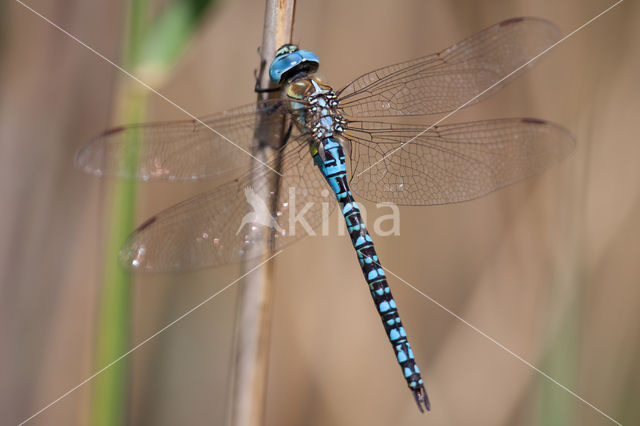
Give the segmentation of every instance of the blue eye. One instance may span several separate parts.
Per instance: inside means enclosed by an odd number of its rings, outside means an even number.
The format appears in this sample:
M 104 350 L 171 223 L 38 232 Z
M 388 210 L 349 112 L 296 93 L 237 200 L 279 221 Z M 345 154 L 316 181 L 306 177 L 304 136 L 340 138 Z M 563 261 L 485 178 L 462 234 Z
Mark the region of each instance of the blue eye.
M 275 83 L 280 84 L 289 77 L 291 77 L 298 71 L 308 73 L 314 73 L 319 68 L 319 60 L 316 55 L 312 52 L 304 50 L 299 50 L 297 46 L 293 45 L 285 45 L 278 50 L 277 55 L 270 67 L 269 73 L 271 80 Z

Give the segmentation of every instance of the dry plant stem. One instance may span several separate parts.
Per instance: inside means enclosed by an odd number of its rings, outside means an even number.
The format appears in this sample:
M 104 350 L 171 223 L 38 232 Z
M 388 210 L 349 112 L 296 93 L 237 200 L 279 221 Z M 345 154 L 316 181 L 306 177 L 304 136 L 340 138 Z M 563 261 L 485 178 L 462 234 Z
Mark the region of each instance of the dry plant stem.
M 264 423 L 270 330 L 272 281 L 272 265 L 268 263 L 246 277 L 240 288 L 234 338 L 234 363 L 230 420 L 231 426 L 258 426 Z M 260 73 L 259 77 L 260 87 L 266 88 L 270 86 L 268 66 L 274 58 L 276 49 L 282 45 L 291 41 L 295 0 L 267 0 L 264 26 Z M 270 235 L 262 229 L 264 236 L 261 244 L 257 244 L 247 252 L 247 258 L 243 264 L 244 271 L 248 271 L 270 255 Z M 279 183 L 278 174 L 272 173 L 267 175 L 268 182 L 263 182 L 264 176 L 252 178 L 252 188 L 264 199 L 268 199 L 266 192 L 277 191 Z M 268 151 L 257 143 L 258 139 L 256 134 L 252 155 L 262 162 L 267 162 L 269 158 Z M 265 126 L 258 122 L 257 132 L 265 132 Z M 261 133 L 278 135 L 284 126 L 283 122 L 278 132 Z M 278 141 L 269 141 L 272 145 L 277 145 Z M 254 160 L 254 168 L 261 166 Z M 266 94 L 260 94 L 258 99 L 263 99 Z

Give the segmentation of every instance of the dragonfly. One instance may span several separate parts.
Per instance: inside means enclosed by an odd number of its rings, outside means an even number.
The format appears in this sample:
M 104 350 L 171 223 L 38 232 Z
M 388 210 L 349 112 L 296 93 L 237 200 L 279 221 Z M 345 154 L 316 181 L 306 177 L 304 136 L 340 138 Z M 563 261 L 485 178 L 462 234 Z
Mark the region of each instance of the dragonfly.
M 574 148 L 574 139 L 570 132 L 558 124 L 534 118 L 508 118 L 429 126 L 398 122 L 398 117 L 409 116 L 434 117 L 486 99 L 529 67 L 529 61 L 560 38 L 557 26 L 540 18 L 512 18 L 494 25 L 435 54 L 369 71 L 336 92 L 317 75 L 319 60 L 315 54 L 290 43 L 281 47 L 269 67 L 270 78 L 279 91 L 279 96 L 195 120 L 126 125 L 107 130 L 82 147 L 75 158 L 78 168 L 97 176 L 153 180 L 184 181 L 225 178 L 224 183 L 150 217 L 131 234 L 119 255 L 122 264 L 134 271 L 180 271 L 242 262 L 267 235 L 274 250 L 279 250 L 310 233 L 320 225 L 330 209 L 339 206 L 370 293 L 405 380 L 421 412 L 431 408 L 423 380 L 374 245 L 353 195 L 366 200 L 416 206 L 437 205 L 471 200 L 540 173 L 567 157 Z M 263 165 L 253 161 L 248 154 L 256 144 L 267 153 Z M 276 191 L 267 185 L 274 170 L 280 174 Z M 247 202 L 256 210 L 247 217 Z M 327 209 L 327 196 L 331 191 L 334 198 Z M 262 213 L 271 208 L 267 221 Z M 326 265 L 310 264 L 318 270 Z

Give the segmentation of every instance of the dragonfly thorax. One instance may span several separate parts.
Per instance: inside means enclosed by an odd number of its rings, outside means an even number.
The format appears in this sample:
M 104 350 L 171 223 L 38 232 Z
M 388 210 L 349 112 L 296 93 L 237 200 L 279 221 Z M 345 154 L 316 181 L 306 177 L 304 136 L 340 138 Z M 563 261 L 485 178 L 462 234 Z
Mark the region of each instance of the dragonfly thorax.
M 346 121 L 340 113 L 337 97 L 332 88 L 324 83 L 317 76 L 308 76 L 294 81 L 287 85 L 284 92 L 286 98 L 289 102 L 293 119 L 300 130 L 310 136 L 316 146 L 320 145 L 323 140 L 330 137 L 337 137 L 343 132 Z

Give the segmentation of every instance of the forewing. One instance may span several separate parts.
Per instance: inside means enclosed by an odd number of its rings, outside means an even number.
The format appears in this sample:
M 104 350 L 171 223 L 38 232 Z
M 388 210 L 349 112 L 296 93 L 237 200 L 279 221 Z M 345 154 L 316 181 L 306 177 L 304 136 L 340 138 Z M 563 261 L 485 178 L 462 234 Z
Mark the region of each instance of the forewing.
M 524 71 L 527 67 L 513 74 L 508 75 L 557 41 L 560 34 L 558 28 L 548 21 L 536 18 L 513 18 L 494 25 L 436 54 L 382 68 L 363 75 L 342 89 L 339 94 L 340 105 L 347 117 L 372 117 L 435 114 L 451 111 L 462 106 L 477 96 L 470 104 L 483 100 Z M 508 76 L 504 81 L 499 81 Z
M 76 165 L 85 172 L 101 176 L 142 179 L 192 180 L 215 177 L 239 168 L 249 168 L 251 161 L 251 149 L 258 117 L 263 116 L 265 124 L 282 122 L 286 112 L 280 100 L 269 100 L 248 105 L 196 120 L 174 121 L 128 125 L 107 130 L 80 149 L 76 157 Z M 265 140 L 270 140 L 270 134 L 261 133 Z

